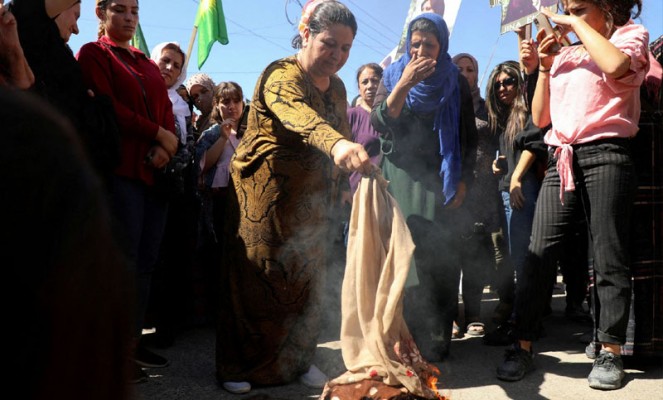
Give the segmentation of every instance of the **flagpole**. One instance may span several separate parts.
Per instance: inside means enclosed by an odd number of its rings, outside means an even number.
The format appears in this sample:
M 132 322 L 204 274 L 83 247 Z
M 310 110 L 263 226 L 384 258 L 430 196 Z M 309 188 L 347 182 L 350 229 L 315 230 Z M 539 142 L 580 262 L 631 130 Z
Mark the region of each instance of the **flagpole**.
M 189 60 L 191 59 L 191 55 L 193 46 L 197 33 L 198 27 L 194 25 L 192 32 L 186 54 L 187 54 L 186 60 L 183 68 L 182 69 L 183 71 L 187 71 Z

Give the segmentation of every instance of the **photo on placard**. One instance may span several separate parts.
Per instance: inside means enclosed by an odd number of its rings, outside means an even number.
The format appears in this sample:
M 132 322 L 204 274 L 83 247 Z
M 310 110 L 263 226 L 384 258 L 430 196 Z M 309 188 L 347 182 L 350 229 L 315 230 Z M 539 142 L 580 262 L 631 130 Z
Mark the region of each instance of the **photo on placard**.
M 501 29 L 501 33 L 515 30 L 525 25 L 532 23 L 535 17 L 539 13 L 542 8 L 547 8 L 554 12 L 557 12 L 558 0 L 498 0 L 502 7 Z M 490 4 L 497 3 L 498 2 L 496 1 Z

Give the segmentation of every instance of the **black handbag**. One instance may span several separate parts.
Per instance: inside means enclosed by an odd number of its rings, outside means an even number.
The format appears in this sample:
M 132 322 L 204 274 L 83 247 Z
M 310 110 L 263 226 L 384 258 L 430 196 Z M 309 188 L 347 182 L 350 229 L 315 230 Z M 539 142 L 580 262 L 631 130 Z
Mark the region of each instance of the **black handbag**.
M 156 190 L 169 197 L 180 196 L 190 189 L 194 187 L 194 151 L 195 141 L 192 135 L 187 135 L 187 139 L 186 143 L 180 143 L 175 154 L 163 169 L 155 170 L 154 174 Z

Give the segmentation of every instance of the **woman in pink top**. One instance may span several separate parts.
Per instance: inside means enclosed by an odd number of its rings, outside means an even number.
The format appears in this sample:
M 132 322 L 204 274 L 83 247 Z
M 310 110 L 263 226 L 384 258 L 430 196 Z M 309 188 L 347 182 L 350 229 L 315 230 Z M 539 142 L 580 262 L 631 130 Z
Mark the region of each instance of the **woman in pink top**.
M 634 17 L 640 14 L 642 0 L 563 0 L 565 15 L 543 12 L 566 32 L 574 32 L 580 42 L 552 54 L 551 47 L 556 41 L 553 35 L 539 34 L 539 73 L 532 105 L 533 122 L 539 126 L 553 125 L 544 137 L 549 149 L 549 163 L 538 199 L 528 257 L 524 270 L 524 278 L 517 286 L 515 345 L 507 351 L 504 362 L 497 369 L 498 378 L 510 381 L 520 380 L 533 367 L 531 341 L 536 339 L 536 327 L 546 301 L 544 288 L 556 272 L 556 261 L 574 237 L 575 221 L 581 218 L 586 220 L 593 244 L 596 313 L 596 339 L 602 346 L 588 379 L 590 387 L 603 390 L 618 389 L 624 375 L 619 345 L 625 342 L 631 294 L 631 281 L 628 252 L 630 211 L 633 200 L 636 178 L 629 148 L 629 139 L 637 133 L 640 109 L 639 90 L 649 66 L 647 49 L 648 33 L 643 26 L 634 24 L 630 18 L 632 10 L 637 7 Z

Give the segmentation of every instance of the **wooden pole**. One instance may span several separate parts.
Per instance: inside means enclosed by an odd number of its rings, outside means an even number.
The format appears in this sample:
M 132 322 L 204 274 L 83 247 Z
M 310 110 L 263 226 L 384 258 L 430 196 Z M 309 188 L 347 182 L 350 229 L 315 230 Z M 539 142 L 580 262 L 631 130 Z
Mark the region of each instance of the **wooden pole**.
M 191 58 L 192 51 L 193 45 L 195 41 L 197 33 L 197 26 L 194 26 L 192 32 L 187 50 L 186 55 L 186 60 L 183 68 L 182 69 L 183 71 L 187 71 L 188 65 Z

